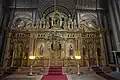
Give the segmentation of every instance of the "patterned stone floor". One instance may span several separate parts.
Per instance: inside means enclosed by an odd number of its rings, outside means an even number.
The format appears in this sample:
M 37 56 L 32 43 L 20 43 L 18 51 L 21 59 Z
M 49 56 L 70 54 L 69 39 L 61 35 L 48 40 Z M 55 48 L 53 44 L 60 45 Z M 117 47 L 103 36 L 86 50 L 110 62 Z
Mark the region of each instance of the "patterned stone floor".
M 86 74 L 76 75 L 77 74 L 67 75 L 69 76 L 68 79 L 71 80 L 107 80 L 103 78 L 94 73 L 90 73 Z M 71 77 L 71 78 L 70 79 L 70 77 Z
M 112 72 L 107 75 L 109 75 L 119 80 L 120 80 L 120 72 Z
M 77 74 L 67 75 L 68 79 L 69 80 L 107 80 L 99 76 L 94 73 L 86 73 L 88 74 L 75 75 Z M 7 79 L 4 80 L 40 80 L 42 76 L 43 75 L 29 76 L 20 74 L 22 75 L 18 74 L 20 75 L 16 74 L 13 74 L 15 75 L 11 75 L 5 78 Z
M 42 75 L 29 76 L 28 76 L 24 74 L 15 74 L 11 75 L 5 78 L 5 80 L 40 80 L 42 76 Z

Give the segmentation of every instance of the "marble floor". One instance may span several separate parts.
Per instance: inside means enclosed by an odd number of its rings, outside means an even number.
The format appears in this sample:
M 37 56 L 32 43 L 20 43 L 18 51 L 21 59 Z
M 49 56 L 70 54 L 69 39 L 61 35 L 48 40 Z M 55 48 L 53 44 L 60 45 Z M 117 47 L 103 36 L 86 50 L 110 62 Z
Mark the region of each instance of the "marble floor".
M 120 72 L 112 72 L 107 75 L 109 75 L 119 80 L 120 80 Z
M 8 76 L 3 80 L 40 80 L 41 79 L 43 75 L 38 75 L 30 76 L 23 74 L 14 74 L 9 76 Z
M 104 79 L 104 78 L 98 75 L 93 70 L 89 70 L 85 68 L 85 69 L 84 68 L 80 69 L 81 72 L 84 72 L 79 75 L 78 75 L 76 73 L 70 74 L 63 71 L 63 73 L 66 73 L 68 80 L 106 80 L 106 79 Z M 38 74 L 35 75 L 34 76 L 29 76 L 27 74 L 13 74 L 6 77 L 6 79 L 5 80 L 40 80 L 42 78 L 43 75 L 38 75 Z M 113 73 L 107 75 L 111 75 L 112 77 Z M 117 77 L 119 77 L 120 73 L 118 75 Z M 83 70 L 83 71 L 82 70 Z M 46 74 L 46 73 L 45 74 Z M 1 80 L 1 79 L 0 79 Z M 57 80 L 57 79 L 56 80 Z
M 68 79 L 69 80 L 107 80 L 103 78 L 92 72 L 91 73 L 83 74 L 80 75 L 72 74 L 67 75 Z M 13 74 L 15 75 L 11 75 L 5 78 L 7 79 L 4 80 L 40 80 L 42 76 L 42 75 L 29 76 L 20 74 Z
M 67 75 L 69 76 L 68 79 L 71 80 L 107 80 L 103 78 L 94 73 L 90 73 L 86 74 L 76 75 L 77 74 Z

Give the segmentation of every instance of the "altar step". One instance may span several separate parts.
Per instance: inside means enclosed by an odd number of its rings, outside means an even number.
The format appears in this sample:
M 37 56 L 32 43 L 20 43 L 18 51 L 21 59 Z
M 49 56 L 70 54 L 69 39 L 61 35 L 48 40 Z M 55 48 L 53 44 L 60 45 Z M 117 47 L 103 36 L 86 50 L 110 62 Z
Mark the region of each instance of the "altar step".
M 7 76 L 11 75 L 12 74 L 16 71 L 17 67 L 10 67 L 6 69 L 2 68 L 1 70 L 0 68 L 1 72 L 0 70 L 1 73 L 0 78 L 1 80 Z
M 49 68 L 48 75 L 62 75 L 62 66 L 52 66 Z
M 32 70 L 32 72 L 38 75 L 42 75 L 47 73 L 48 71 L 48 67 L 33 67 Z M 15 74 L 28 74 L 30 71 L 30 67 L 19 67 L 16 71 L 16 72 L 13 73 Z
M 117 79 L 112 77 L 108 75 L 99 67 L 92 67 L 93 71 L 95 71 L 97 75 L 98 75 L 108 80 L 117 80 Z
M 49 72 L 61 72 L 61 69 L 49 69 Z

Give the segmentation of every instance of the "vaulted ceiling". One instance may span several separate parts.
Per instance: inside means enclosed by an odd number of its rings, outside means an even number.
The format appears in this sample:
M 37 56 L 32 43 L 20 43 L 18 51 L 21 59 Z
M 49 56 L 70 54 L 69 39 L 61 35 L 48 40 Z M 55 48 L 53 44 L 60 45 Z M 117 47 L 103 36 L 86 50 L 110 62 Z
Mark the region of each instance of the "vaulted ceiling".
M 52 6 L 50 5 L 54 5 L 55 0 L 3 0 L 4 5 L 7 6 L 15 6 L 15 5 L 19 7 L 39 7 L 41 9 L 47 9 L 45 8 Z M 72 12 L 72 10 L 75 6 L 76 5 L 87 7 L 95 7 L 96 6 L 96 1 L 99 3 L 97 5 L 101 5 L 97 7 L 103 7 L 108 4 L 107 3 L 108 0 L 56 0 L 56 4 L 59 5 L 63 6 L 67 8 Z
M 71 14 L 71 16 L 73 16 L 77 13 L 75 13 L 76 11 L 76 7 L 77 9 L 80 8 L 95 8 L 96 6 L 96 1 L 98 2 L 97 5 L 97 7 L 102 8 L 104 8 L 107 3 L 103 0 L 56 0 L 57 9 L 62 12 L 66 13 L 67 14 Z M 53 11 L 54 10 L 55 0 L 3 0 L 3 2 L 6 8 L 6 6 L 7 6 L 11 8 L 16 8 L 14 7 L 19 8 L 38 8 L 38 10 L 40 14 L 41 15 L 45 13 L 45 14 L 49 14 L 48 13 Z

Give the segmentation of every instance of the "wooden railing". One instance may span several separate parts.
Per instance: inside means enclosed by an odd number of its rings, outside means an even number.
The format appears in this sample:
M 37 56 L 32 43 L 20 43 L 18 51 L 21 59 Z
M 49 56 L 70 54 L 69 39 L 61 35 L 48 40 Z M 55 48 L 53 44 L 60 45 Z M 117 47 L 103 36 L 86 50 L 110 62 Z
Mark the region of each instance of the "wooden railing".
M 120 63 L 119 65 L 113 64 L 109 64 L 110 67 L 119 67 L 120 69 Z

